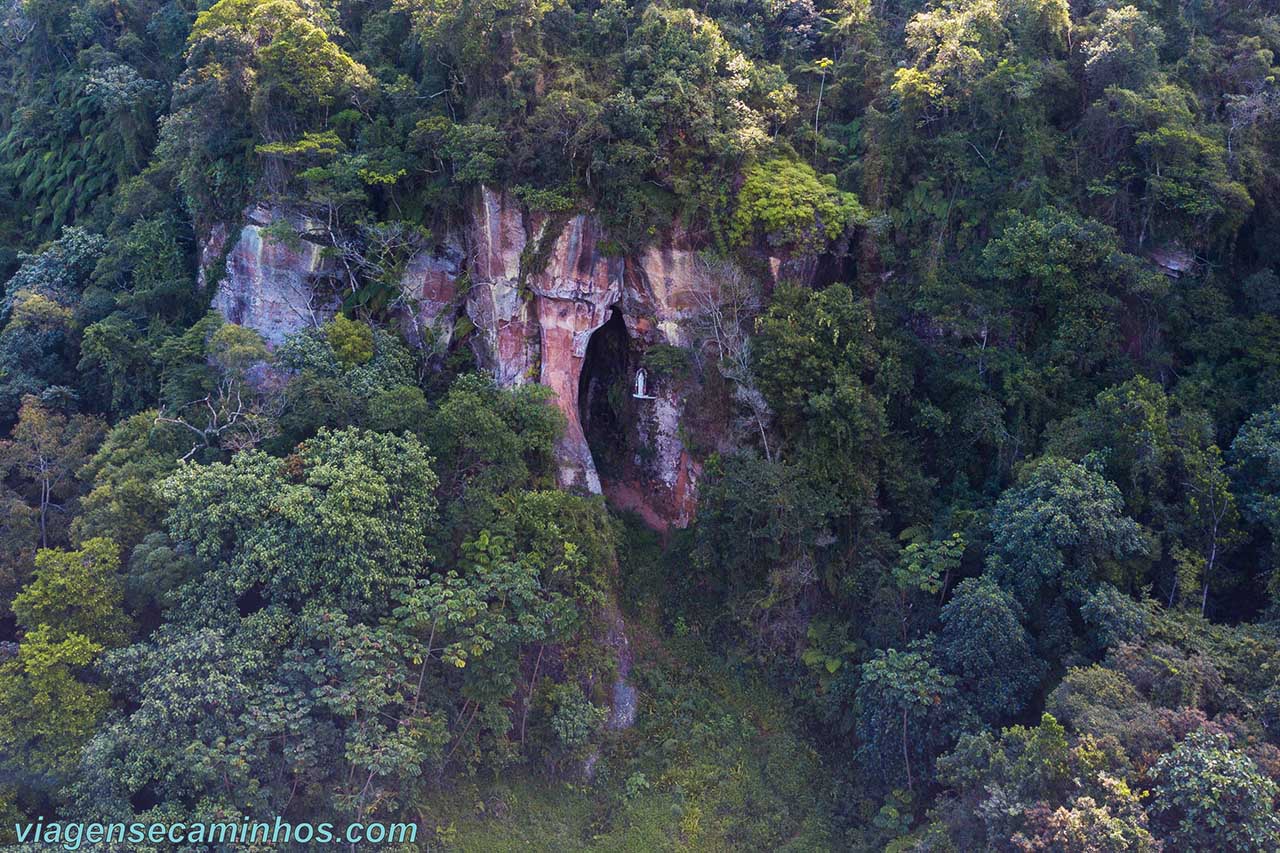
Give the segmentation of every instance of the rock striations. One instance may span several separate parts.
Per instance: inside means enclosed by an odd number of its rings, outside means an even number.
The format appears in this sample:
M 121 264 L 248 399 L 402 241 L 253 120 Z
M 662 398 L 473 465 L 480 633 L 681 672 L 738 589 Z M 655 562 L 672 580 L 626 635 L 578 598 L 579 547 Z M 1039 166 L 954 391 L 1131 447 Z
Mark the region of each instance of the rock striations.
M 628 338 L 625 372 L 634 372 L 647 349 L 656 344 L 683 345 L 681 321 L 692 307 L 690 291 L 696 282 L 696 246 L 678 227 L 643 252 L 625 256 L 607 254 L 600 222 L 588 212 L 565 218 L 527 212 L 511 194 L 484 187 L 475 193 L 460 224 L 408 262 L 402 285 L 411 307 L 401 319 L 410 342 L 448 343 L 455 330 L 465 328 L 478 361 L 504 387 L 535 381 L 553 389 L 568 426 L 558 448 L 559 485 L 595 493 L 607 492 L 659 529 L 688 524 L 695 504 L 698 466 L 685 447 L 678 432 L 685 404 L 680 390 L 655 383 L 652 399 L 633 409 L 629 444 L 640 447 L 613 482 L 602 482 L 580 415 L 579 390 L 589 340 L 617 312 L 621 312 Z M 212 304 L 227 320 L 256 329 L 273 346 L 300 329 L 327 320 L 339 306 L 324 282 L 333 275 L 321 247 L 304 239 L 280 242 L 263 231 L 281 218 L 305 236 L 309 223 L 294 214 L 264 204 L 250 208 L 233 243 L 227 227 L 215 226 L 207 236 L 202 254 L 204 277 L 225 252 L 226 266 Z

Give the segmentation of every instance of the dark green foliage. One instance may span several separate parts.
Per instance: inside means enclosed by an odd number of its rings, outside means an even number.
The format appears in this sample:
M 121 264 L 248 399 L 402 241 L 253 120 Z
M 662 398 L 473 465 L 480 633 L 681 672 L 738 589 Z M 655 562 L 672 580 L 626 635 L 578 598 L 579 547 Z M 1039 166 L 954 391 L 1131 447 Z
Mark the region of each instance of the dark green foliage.
M 1009 593 L 1000 588 L 988 575 L 978 579 L 967 579 L 957 586 L 951 599 L 938 616 L 942 624 L 936 644 L 938 662 L 943 669 L 956 677 L 960 697 L 987 723 L 1017 715 L 1033 695 L 1043 672 L 1043 664 L 1032 651 L 1032 642 L 1021 622 L 1020 608 Z
M 1252 416 L 1242 427 L 1231 446 L 1231 454 L 1244 510 L 1248 517 L 1265 531 L 1271 542 L 1270 562 L 1273 568 L 1280 564 L 1280 405 Z M 1274 594 L 1276 581 L 1272 580 Z
M 1090 593 L 1080 608 L 1081 618 L 1090 628 L 1098 647 L 1106 648 L 1140 637 L 1147 632 L 1153 617 L 1153 603 L 1148 600 L 1137 600 L 1122 593 L 1110 584 L 1102 584 Z
M 129 572 L 130 591 L 150 593 L 140 606 L 161 609 L 165 620 L 149 641 L 112 653 L 104 668 L 117 692 L 130 696 L 131 711 L 100 730 L 85 756 L 95 769 L 74 791 L 82 807 L 117 816 L 155 814 L 147 798 L 182 808 L 306 814 L 323 807 L 356 819 L 393 812 L 438 783 L 446 769 L 493 767 L 517 758 L 524 741 L 527 694 L 520 693 L 521 663 L 535 643 L 548 657 L 546 676 L 580 691 L 558 717 L 567 748 L 581 748 L 599 724 L 579 686 L 598 683 L 609 667 L 582 637 L 616 563 L 614 534 L 599 504 L 557 492 L 514 495 L 498 525 L 464 542 L 452 567 L 435 571 L 425 547 L 435 525 L 435 475 L 417 438 L 351 430 L 320 433 L 283 460 L 244 450 L 228 464 L 184 465 L 164 483 L 167 537 L 154 533 L 135 549 Z M 230 794 L 253 791 L 248 801 Z
M 161 528 L 166 508 L 156 489 L 159 482 L 176 468 L 189 446 L 177 427 L 156 422 L 155 412 L 143 412 L 117 423 L 108 433 L 95 454 L 78 472 L 78 477 L 90 486 L 83 500 L 82 511 L 72 525 L 72 535 L 80 540 L 101 536 L 112 536 L 126 552 L 148 535 Z
M 995 508 L 992 523 L 994 553 L 989 570 L 1027 606 L 1041 605 L 1049 597 L 1059 595 L 1079 599 L 1100 580 L 1127 580 L 1123 562 L 1144 552 L 1139 526 L 1124 514 L 1119 491 L 1093 470 L 1049 456 L 1025 470 L 1020 484 L 1006 491 Z
M 1280 842 L 1280 816 L 1276 812 L 1276 800 L 1280 790 L 1275 781 L 1262 774 L 1245 754 L 1232 748 L 1227 737 L 1194 733 L 1158 762 L 1154 770 L 1155 785 L 1152 810 L 1158 831 L 1173 846 L 1184 849 L 1209 849 L 1240 852 L 1272 848 Z
M 876 788 L 885 789 L 903 785 L 912 790 L 931 782 L 933 763 L 939 752 L 951 741 L 956 721 L 954 709 L 956 679 L 937 669 L 931 641 L 918 641 L 906 650 L 878 651 L 861 669 L 857 698 L 859 762 Z
M 883 361 L 869 302 L 856 298 L 849 286 L 838 284 L 816 293 L 789 286 L 778 290 L 768 311 L 757 320 L 754 368 L 761 391 L 773 412 L 786 451 L 808 482 L 804 487 L 830 501 L 829 523 L 845 554 L 856 555 L 861 570 L 844 572 L 845 593 L 874 584 L 874 569 L 886 570 L 892 553 L 878 524 L 886 509 L 882 494 L 898 497 L 899 449 L 889 442 L 885 385 L 893 380 Z M 795 529 L 814 530 L 823 522 L 814 521 Z
M 0 600 L 7 611 L 14 594 L 23 586 L 32 571 L 34 556 L 40 540 L 38 521 L 38 510 L 28 505 L 20 495 L 7 487 L 0 488 Z
M 96 264 L 108 247 L 104 238 L 78 228 L 69 228 L 58 239 L 33 255 L 21 255 L 22 264 L 9 281 L 0 300 L 0 319 L 4 324 L 0 331 L 0 423 L 11 426 L 25 394 L 39 394 L 54 385 L 74 385 L 74 308 Z
M 524 386 L 511 393 L 501 392 L 489 378 L 474 373 L 458 377 L 420 429 L 435 453 L 440 477 L 440 496 L 450 516 L 445 528 L 452 531 L 455 542 L 488 524 L 497 511 L 494 502 L 505 491 L 546 481 L 550 474 L 552 444 L 563 428 L 563 416 L 550 404 L 548 391 L 540 386 Z
M 815 579 L 809 569 L 822 557 L 829 503 L 824 492 L 797 466 L 765 460 L 753 454 L 741 453 L 710 460 L 700 494 L 700 522 L 693 536 L 692 555 L 698 574 L 676 578 L 691 602 L 703 603 L 712 619 L 726 604 L 754 638 L 761 652 L 770 652 L 776 646 L 795 641 L 800 628 L 794 612 Z M 776 616 L 760 620 L 775 608 Z

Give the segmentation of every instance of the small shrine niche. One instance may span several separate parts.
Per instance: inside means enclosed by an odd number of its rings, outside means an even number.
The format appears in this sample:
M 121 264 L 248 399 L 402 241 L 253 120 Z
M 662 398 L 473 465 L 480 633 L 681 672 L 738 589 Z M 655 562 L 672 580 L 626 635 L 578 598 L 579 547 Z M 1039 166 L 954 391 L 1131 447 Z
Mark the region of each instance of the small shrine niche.
M 647 373 L 646 369 L 642 367 L 635 372 L 634 383 L 633 398 L 641 400 L 651 400 L 656 399 L 653 395 L 649 393 Z

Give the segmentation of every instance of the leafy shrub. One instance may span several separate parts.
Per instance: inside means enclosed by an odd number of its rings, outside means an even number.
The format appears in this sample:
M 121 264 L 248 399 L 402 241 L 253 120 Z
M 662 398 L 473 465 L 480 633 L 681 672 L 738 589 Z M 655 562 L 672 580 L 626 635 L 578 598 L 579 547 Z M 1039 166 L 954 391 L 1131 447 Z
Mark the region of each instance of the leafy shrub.
M 731 238 L 737 245 L 746 245 L 762 235 L 770 248 L 790 248 L 800 254 L 818 254 L 829 241 L 837 239 L 852 225 L 865 219 L 866 214 L 855 195 L 836 189 L 834 176 L 819 177 L 808 164 L 792 159 L 776 158 L 756 165 L 749 170 L 738 196 L 738 205 L 731 223 Z
M 368 363 L 374 356 L 374 337 L 372 329 L 366 324 L 338 315 L 325 328 L 326 336 L 340 363 L 345 367 Z

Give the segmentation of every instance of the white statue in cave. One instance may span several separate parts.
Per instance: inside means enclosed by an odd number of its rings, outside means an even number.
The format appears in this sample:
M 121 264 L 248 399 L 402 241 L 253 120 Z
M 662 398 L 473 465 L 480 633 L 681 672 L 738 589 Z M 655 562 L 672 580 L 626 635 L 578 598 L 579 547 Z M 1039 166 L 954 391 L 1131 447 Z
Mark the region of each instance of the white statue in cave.
M 635 390 L 633 394 L 633 398 L 647 400 L 656 399 L 655 397 L 647 393 L 647 374 L 645 368 L 641 368 L 636 372 L 635 383 Z

